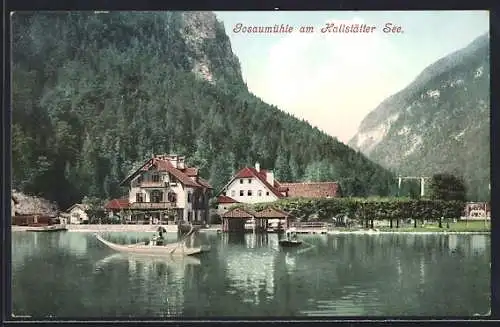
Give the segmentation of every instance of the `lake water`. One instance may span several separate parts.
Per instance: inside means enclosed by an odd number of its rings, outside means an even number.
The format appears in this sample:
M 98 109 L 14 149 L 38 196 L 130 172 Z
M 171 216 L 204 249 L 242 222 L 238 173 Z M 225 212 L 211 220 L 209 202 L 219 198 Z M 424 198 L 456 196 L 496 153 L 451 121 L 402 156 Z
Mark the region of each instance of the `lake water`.
M 279 249 L 276 235 L 240 235 L 205 233 L 197 235 L 196 243 L 211 244 L 211 251 L 196 258 L 171 260 L 120 255 L 100 244 L 92 234 L 71 232 L 53 233 L 13 232 L 12 275 L 13 314 L 41 318 L 51 316 L 61 318 L 138 317 L 254 317 L 351 316 L 471 316 L 475 313 L 487 313 L 490 307 L 490 237 L 486 235 L 413 235 L 409 234 L 355 235 L 322 235 L 300 236 L 307 244 L 299 249 L 284 251 Z M 108 233 L 103 237 L 118 243 L 129 243 L 147 239 L 150 234 Z M 168 234 L 168 238 L 174 242 L 177 236 Z

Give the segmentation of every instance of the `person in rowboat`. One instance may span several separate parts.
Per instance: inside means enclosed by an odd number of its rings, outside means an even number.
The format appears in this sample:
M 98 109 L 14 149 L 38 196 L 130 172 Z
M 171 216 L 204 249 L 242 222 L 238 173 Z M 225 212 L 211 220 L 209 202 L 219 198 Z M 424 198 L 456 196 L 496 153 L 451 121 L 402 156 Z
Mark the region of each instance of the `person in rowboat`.
M 158 233 L 159 233 L 158 237 L 156 239 L 156 245 L 160 246 L 164 245 L 164 237 L 163 232 L 164 234 L 165 230 L 161 225 L 158 229 Z

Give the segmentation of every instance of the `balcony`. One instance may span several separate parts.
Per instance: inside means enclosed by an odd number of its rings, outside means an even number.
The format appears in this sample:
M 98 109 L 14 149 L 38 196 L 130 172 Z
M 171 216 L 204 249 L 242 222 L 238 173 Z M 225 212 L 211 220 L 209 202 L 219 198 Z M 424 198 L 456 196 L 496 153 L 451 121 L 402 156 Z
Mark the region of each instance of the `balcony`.
M 135 202 L 130 205 L 131 210 L 132 209 L 169 209 L 176 208 L 176 203 L 174 202 Z
M 139 184 L 139 187 L 144 188 L 164 188 L 168 186 L 168 182 L 160 181 L 156 182 L 150 181 L 144 181 Z

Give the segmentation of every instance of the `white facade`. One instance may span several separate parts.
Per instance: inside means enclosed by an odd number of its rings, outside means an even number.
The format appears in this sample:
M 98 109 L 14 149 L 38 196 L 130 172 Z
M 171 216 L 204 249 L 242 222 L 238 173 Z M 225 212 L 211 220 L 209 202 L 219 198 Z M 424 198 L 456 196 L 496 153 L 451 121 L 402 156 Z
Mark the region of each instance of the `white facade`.
M 78 205 L 74 205 L 69 211 L 70 216 L 69 220 L 69 224 L 80 224 L 84 222 L 89 220 L 89 218 L 83 207 L 82 207 Z
M 225 194 L 226 196 L 230 197 L 239 202 L 252 204 L 256 203 L 271 202 L 275 201 L 279 198 L 261 182 L 258 178 L 254 177 L 247 178 L 237 178 L 233 181 L 226 187 Z

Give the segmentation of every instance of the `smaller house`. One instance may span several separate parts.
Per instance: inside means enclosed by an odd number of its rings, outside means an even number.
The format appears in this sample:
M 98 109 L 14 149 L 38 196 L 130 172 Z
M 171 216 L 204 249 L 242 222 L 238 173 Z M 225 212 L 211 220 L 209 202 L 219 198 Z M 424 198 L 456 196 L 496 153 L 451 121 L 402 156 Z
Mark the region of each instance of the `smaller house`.
M 220 195 L 217 200 L 218 204 L 216 213 L 220 216 L 221 216 L 226 212 L 227 212 L 232 205 L 239 203 L 239 202 L 230 197 L 224 195 Z
M 71 215 L 69 213 L 61 212 L 60 212 L 58 217 L 59 221 L 59 223 L 64 225 L 69 223 Z
M 121 216 L 123 211 L 129 209 L 129 201 L 128 196 L 127 198 L 115 199 L 113 199 L 109 201 L 104 205 L 104 209 L 109 218 L 111 218 L 114 216 L 119 216 L 122 218 Z
M 70 214 L 68 223 L 71 224 L 81 224 L 89 221 L 89 218 L 86 212 L 87 209 L 88 211 L 88 206 L 83 204 L 75 204 L 66 211 Z

